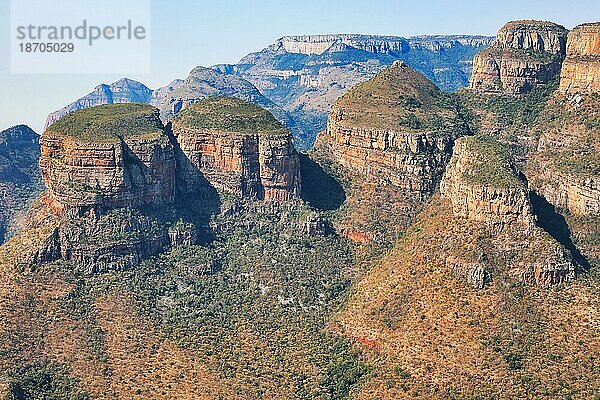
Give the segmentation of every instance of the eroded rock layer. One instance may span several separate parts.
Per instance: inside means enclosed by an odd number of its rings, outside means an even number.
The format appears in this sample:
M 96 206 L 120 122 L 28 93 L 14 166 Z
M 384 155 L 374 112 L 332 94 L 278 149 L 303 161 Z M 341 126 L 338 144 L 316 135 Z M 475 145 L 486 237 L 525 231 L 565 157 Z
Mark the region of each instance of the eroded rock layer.
M 442 196 L 450 200 L 455 215 L 477 221 L 481 221 L 501 230 L 506 226 L 518 224 L 527 229 L 531 229 L 535 223 L 535 219 L 532 213 L 526 186 L 520 180 L 506 150 L 501 144 L 486 136 L 462 137 L 455 144 L 453 156 L 440 185 L 440 189 Z
M 527 187 L 521 180 L 506 148 L 494 139 L 483 135 L 457 139 L 452 158 L 440 185 L 440 190 L 442 197 L 449 200 L 454 215 L 485 226 L 486 234 L 491 236 L 492 240 L 499 251 L 503 252 L 510 248 L 529 247 L 539 249 L 539 256 L 521 264 L 512 274 L 518 274 L 523 281 L 540 285 L 550 285 L 559 283 L 574 277 L 575 267 L 567 250 L 536 225 L 536 218 L 533 213 Z M 460 261 L 451 261 L 452 267 L 477 287 L 484 287 L 486 276 L 485 262 L 480 261 L 466 264 Z
M 393 185 L 400 189 L 422 197 L 432 193 L 438 183 L 451 151 L 454 139 L 466 130 L 444 94 L 421 74 L 399 62 L 369 81 L 354 88 L 334 104 L 329 120 L 327 131 L 319 140 L 327 142 L 332 148 L 332 155 L 339 164 L 351 171 L 374 181 Z
M 563 92 L 573 93 L 590 92 L 600 92 L 600 23 L 583 24 L 576 27 L 568 34 L 567 49 L 567 56 L 562 66 L 561 72 L 559 89 Z
M 173 132 L 185 157 L 181 167 L 183 190 L 190 191 L 204 184 L 209 184 L 219 189 L 245 198 L 284 201 L 293 199 L 299 195 L 300 185 L 299 158 L 293 146 L 292 135 L 267 111 L 248 102 L 231 98 L 215 98 L 203 100 L 190 106 L 173 119 Z
M 173 148 L 158 116 L 158 110 L 150 106 L 138 104 L 103 105 L 70 114 L 48 128 L 40 139 L 41 151 L 40 166 L 47 189 L 46 200 L 56 212 L 82 216 L 88 213 L 99 214 L 111 208 L 140 206 L 146 204 L 172 203 L 174 194 L 175 161 Z
M 470 88 L 475 91 L 496 93 L 519 94 L 528 92 L 536 85 L 545 83 L 557 77 L 560 72 L 561 63 L 564 58 L 568 31 L 562 26 L 549 22 L 527 20 L 509 22 L 499 31 L 496 40 L 492 46 L 477 54 L 473 61 L 473 71 L 470 82 Z

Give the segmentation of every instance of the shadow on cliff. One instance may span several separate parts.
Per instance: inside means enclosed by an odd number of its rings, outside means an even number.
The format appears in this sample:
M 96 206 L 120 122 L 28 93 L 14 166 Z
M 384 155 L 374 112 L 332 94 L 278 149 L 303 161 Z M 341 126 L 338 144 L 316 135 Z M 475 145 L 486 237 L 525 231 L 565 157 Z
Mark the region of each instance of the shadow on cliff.
M 320 210 L 336 210 L 343 204 L 346 199 L 346 194 L 341 184 L 336 178 L 329 174 L 317 163 L 304 154 L 300 154 L 300 161 L 302 181 L 301 194 L 303 200 L 313 207 Z
M 590 268 L 590 263 L 575 245 L 572 240 L 571 235 L 571 231 L 566 220 L 561 214 L 556 211 L 555 207 L 542 196 L 532 191 L 530 194 L 530 199 L 532 206 L 533 212 L 537 217 L 538 220 L 537 225 L 543 229 L 566 248 L 571 252 L 574 261 L 577 265 L 579 272 L 587 272 Z
M 149 210 L 153 213 L 159 214 L 163 221 L 173 223 L 180 220 L 186 223 L 195 224 L 198 235 L 198 244 L 205 244 L 214 240 L 214 233 L 210 225 L 211 218 L 220 212 L 222 203 L 218 191 L 209 182 L 197 166 L 184 154 L 170 129 L 170 124 L 167 124 L 166 129 L 174 149 L 176 165 L 175 176 L 174 205 Z

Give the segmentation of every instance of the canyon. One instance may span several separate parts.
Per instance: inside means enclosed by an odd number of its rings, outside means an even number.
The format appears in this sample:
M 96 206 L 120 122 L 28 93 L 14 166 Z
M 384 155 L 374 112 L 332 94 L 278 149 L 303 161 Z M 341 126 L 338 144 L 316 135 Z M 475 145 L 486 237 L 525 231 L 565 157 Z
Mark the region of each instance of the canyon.
M 17 226 L 0 249 L 0 397 L 28 396 L 67 398 L 167 398 L 298 399 L 595 398 L 599 381 L 598 314 L 600 286 L 599 99 L 596 78 L 599 24 L 583 24 L 568 32 L 558 24 L 527 20 L 506 23 L 493 43 L 484 36 L 429 36 L 408 38 L 362 35 L 288 36 L 237 64 L 195 68 L 187 77 L 154 91 L 127 80 L 104 86 L 52 119 L 40 138 L 23 126 L 0 133 L 0 185 L 10 197 L 19 179 L 34 177 L 37 157 L 46 192 L 31 194 Z M 305 127 L 323 127 L 310 151 L 298 152 L 306 137 L 289 127 L 296 122 Z M 417 71 L 412 61 L 441 59 L 451 71 Z M 470 52 L 475 58 L 471 86 L 450 94 L 442 90 L 468 77 Z

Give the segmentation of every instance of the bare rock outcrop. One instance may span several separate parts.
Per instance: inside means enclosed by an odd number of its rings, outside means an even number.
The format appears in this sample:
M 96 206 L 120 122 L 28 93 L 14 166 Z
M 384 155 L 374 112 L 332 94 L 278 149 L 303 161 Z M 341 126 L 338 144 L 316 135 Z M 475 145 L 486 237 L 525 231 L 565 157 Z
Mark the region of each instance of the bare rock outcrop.
M 299 157 L 294 147 L 291 133 L 280 124 L 269 112 L 251 103 L 232 98 L 213 97 L 195 103 L 173 118 L 172 128 L 185 159 L 180 162 L 181 180 L 184 192 L 193 190 L 199 186 L 209 184 L 220 190 L 245 198 L 272 201 L 286 201 L 299 197 L 300 185 Z
M 560 78 L 560 91 L 566 93 L 577 93 L 600 92 L 600 22 L 583 24 L 576 27 L 569 33 L 567 44 L 567 56 L 562 66 Z
M 561 63 L 565 56 L 568 31 L 564 27 L 550 22 L 526 20 L 509 22 L 498 32 L 496 40 L 492 46 L 477 54 L 473 61 L 473 71 L 470 82 L 470 88 L 475 91 L 481 92 L 515 94 L 522 94 L 527 92 L 537 85 L 545 83 L 557 77 L 560 72 Z
M 146 204 L 172 203 L 174 197 L 175 161 L 173 147 L 158 116 L 158 110 L 148 105 L 136 104 L 119 104 L 95 107 L 71 113 L 47 129 L 40 138 L 41 151 L 40 166 L 47 189 L 45 199 L 55 212 L 80 217 L 88 214 L 99 215 L 109 209 L 123 207 L 136 207 Z

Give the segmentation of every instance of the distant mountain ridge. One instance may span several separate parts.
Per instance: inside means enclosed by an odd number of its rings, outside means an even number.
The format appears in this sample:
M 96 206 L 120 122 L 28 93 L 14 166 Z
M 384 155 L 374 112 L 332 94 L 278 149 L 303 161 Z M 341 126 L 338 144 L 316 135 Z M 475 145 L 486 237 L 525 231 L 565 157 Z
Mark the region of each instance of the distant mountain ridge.
M 18 125 L 0 132 L 0 244 L 10 235 L 14 217 L 17 213 L 26 209 L 30 201 L 39 195 L 43 187 L 38 169 L 39 147 L 39 136 L 31 129 L 24 125 Z
M 476 35 L 428 35 L 411 37 L 350 34 L 323 35 L 284 36 L 259 52 L 252 53 L 244 57 L 236 64 L 229 65 L 225 64 L 212 66 L 222 72 L 240 76 L 254 84 L 264 95 L 289 112 L 309 133 L 298 147 L 310 149 L 317 134 L 325 128 L 327 116 L 334 101 L 352 87 L 371 78 L 397 60 L 401 60 L 422 73 L 444 91 L 453 91 L 468 85 L 472 67 L 472 60 L 476 53 L 490 46 L 495 37 Z
M 150 103 L 161 109 L 161 117 L 165 120 L 195 101 L 211 96 L 229 96 L 253 102 L 267 109 L 294 134 L 296 148 L 309 149 L 318 132 L 324 129 L 328 114 L 334 101 L 351 87 L 369 79 L 399 59 L 418 70 L 445 91 L 452 91 L 468 85 L 471 72 L 473 55 L 493 43 L 494 37 L 475 35 L 433 35 L 409 37 L 353 34 L 284 36 L 262 50 L 245 56 L 236 64 L 218 64 L 210 68 L 196 67 L 186 79 L 177 79 L 163 87 L 153 90 L 141 83 L 125 78 L 108 85 L 104 84 L 97 86 L 94 91 L 65 107 L 50 114 L 46 121 L 45 128 L 70 112 L 97 105 L 130 102 Z

